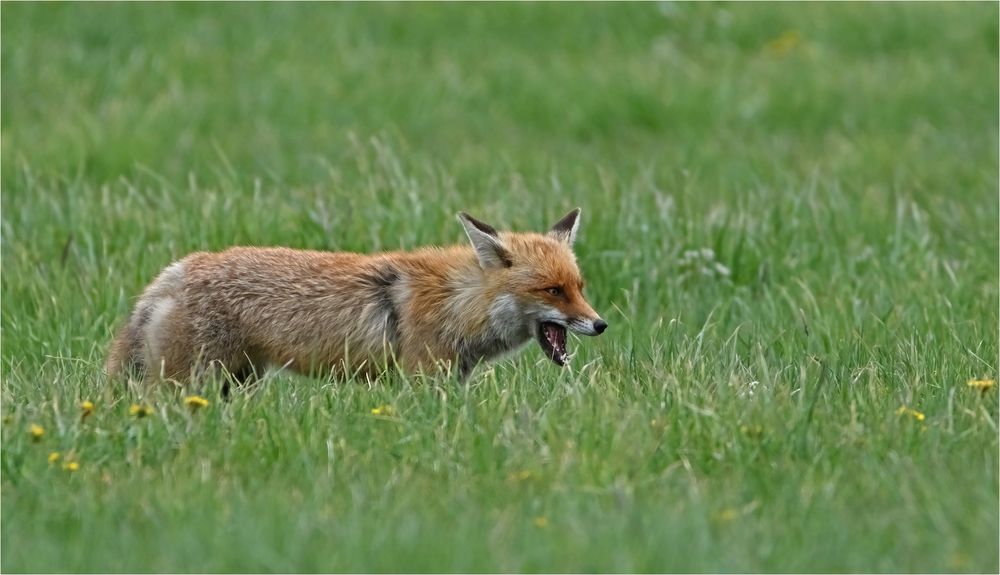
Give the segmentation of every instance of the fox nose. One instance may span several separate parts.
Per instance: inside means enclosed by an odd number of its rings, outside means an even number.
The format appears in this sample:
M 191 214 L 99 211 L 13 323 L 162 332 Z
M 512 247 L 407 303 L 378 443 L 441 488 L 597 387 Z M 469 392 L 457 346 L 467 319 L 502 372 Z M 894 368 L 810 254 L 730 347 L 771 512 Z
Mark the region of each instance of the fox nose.
M 596 332 L 599 334 L 603 333 L 607 328 L 608 326 L 607 322 L 602 319 L 598 319 L 593 322 L 593 326 Z

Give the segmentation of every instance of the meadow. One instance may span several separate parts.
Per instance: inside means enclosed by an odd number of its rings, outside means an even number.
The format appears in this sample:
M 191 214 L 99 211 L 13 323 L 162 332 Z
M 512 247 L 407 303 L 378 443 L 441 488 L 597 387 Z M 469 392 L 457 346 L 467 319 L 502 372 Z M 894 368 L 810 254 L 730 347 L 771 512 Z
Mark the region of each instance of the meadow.
M 998 340 L 998 4 L 667 4 L 3 4 L 0 39 L 2 202 L 0 569 L 6 572 L 640 571 L 998 572 L 998 555 Z M 101 372 L 108 342 L 144 285 L 165 265 L 189 252 L 240 244 L 369 251 L 465 241 L 455 213 L 463 209 L 503 229 L 542 230 L 575 205 L 584 209 L 576 250 L 591 302 L 611 325 L 601 338 L 572 339 L 572 366 L 559 370 L 532 344 L 516 357 L 479 368 L 467 385 L 394 375 L 372 382 L 314 379 L 278 373 L 222 402 L 216 381 L 194 388 L 111 384 Z M 208 400 L 202 408 L 184 403 L 193 394 Z

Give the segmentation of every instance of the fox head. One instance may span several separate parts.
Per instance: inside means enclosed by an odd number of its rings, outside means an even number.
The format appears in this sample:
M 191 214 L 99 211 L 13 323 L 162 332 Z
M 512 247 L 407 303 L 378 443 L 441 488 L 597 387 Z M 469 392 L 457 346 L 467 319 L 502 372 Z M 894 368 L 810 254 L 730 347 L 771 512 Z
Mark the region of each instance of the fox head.
M 567 329 L 583 335 L 595 336 L 604 332 L 608 325 L 589 304 L 583 294 L 584 284 L 572 248 L 580 224 L 580 208 L 570 212 L 544 233 L 523 233 L 501 232 L 463 212 L 459 216 L 483 271 L 484 287 L 493 298 L 489 311 L 491 322 L 504 324 L 504 329 L 520 337 L 534 337 L 549 359 L 562 367 L 569 359 L 566 344 Z

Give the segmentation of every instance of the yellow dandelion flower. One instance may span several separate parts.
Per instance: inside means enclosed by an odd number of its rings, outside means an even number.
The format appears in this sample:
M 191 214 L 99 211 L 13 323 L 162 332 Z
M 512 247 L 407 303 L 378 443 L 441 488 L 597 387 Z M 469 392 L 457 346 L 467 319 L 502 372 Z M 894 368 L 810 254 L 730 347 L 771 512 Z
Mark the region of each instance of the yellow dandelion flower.
M 209 406 L 209 401 L 201 396 L 193 395 L 194 396 L 189 396 L 184 399 L 184 403 L 193 410 L 197 410 L 201 408 Z
M 538 516 L 533 519 L 533 523 L 536 527 L 540 528 L 544 528 L 548 527 L 549 523 L 547 517 L 543 516 Z
M 509 482 L 513 483 L 525 481 L 529 480 L 533 477 L 533 473 L 529 470 L 523 470 L 511 473 L 507 478 Z
M 764 430 L 761 425 L 741 425 L 740 432 L 745 435 L 752 438 L 760 438 L 763 434 Z
M 28 431 L 34 441 L 39 441 L 45 436 L 45 431 L 43 427 L 39 425 L 35 424 L 31 424 Z
M 55 451 L 54 451 L 49 454 L 48 459 L 49 464 L 53 464 L 57 462 L 60 458 L 60 453 Z
M 996 384 L 995 380 L 987 379 L 972 379 L 967 382 L 967 386 L 973 389 L 977 389 L 982 392 L 986 392 L 994 388 Z
M 715 515 L 715 519 L 720 522 L 725 523 L 731 522 L 737 518 L 739 514 L 737 510 L 733 508 L 727 508 L 722 510 Z
M 85 419 L 92 414 L 95 407 L 93 403 L 88 400 L 86 400 L 80 403 L 81 415 L 81 421 Z
M 153 414 L 153 410 L 152 407 L 146 405 L 132 404 L 129 409 L 129 414 L 138 418 L 142 418 Z
M 75 472 L 79 470 L 80 466 L 79 462 L 74 461 L 70 461 L 63 464 L 62 468 L 67 471 L 71 472 Z
M 909 408 L 904 405 L 897 410 L 897 414 L 901 416 L 904 415 L 909 415 L 918 421 L 924 421 L 925 417 L 925 414 L 919 411 Z
M 948 564 L 950 568 L 956 570 L 960 570 L 966 567 L 968 563 L 968 557 L 960 552 L 956 552 L 949 557 Z
M 390 405 L 383 405 L 372 409 L 371 412 L 372 415 L 391 416 L 395 414 L 394 408 Z
M 797 31 L 793 30 L 788 30 L 783 33 L 769 42 L 764 46 L 764 50 L 771 55 L 780 56 L 787 54 L 797 48 L 802 42 L 801 34 Z

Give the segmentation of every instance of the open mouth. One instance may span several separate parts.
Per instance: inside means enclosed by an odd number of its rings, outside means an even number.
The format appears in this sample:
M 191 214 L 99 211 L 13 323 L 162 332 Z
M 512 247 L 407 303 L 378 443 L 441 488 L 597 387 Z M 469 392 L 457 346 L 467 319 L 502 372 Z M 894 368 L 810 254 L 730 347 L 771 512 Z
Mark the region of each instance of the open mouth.
M 538 342 L 545 354 L 555 363 L 560 366 L 564 366 L 568 358 L 566 343 L 566 328 L 560 325 L 549 322 L 543 322 L 539 324 L 537 335 Z

